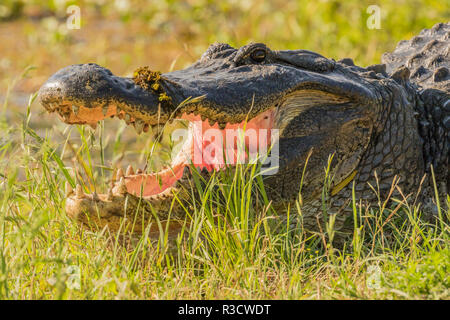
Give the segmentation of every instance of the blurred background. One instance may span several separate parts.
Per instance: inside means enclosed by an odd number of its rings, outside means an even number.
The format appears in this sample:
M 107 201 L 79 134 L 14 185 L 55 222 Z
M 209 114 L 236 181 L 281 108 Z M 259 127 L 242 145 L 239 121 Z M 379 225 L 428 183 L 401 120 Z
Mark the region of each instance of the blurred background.
M 212 42 L 226 42 L 237 47 L 252 42 L 265 42 L 271 49 L 308 49 L 337 60 L 346 57 L 352 57 L 356 64 L 364 66 L 379 62 L 383 52 L 392 51 L 399 40 L 411 38 L 425 28 L 431 28 L 435 23 L 450 21 L 450 0 L 373 0 L 369 1 L 351 0 L 342 1 L 328 0 L 305 1 L 301 0 L 286 1 L 236 0 L 155 0 L 149 1 L 127 0 L 0 0 L 0 85 L 1 129 L 7 129 L 22 122 L 30 96 L 57 70 L 71 64 L 94 62 L 108 68 L 115 74 L 122 76 L 131 76 L 136 67 L 148 65 L 152 69 L 164 72 L 183 68 L 196 61 Z M 67 126 L 56 120 L 56 116 L 46 114 L 38 102 L 33 102 L 31 110 L 33 114 L 30 125 L 43 136 L 46 129 L 51 128 L 62 136 Z M 379 28 L 368 28 L 368 20 L 373 25 L 371 5 L 375 5 L 379 10 Z M 79 29 L 67 28 L 73 25 L 74 4 L 79 14 Z M 116 120 L 111 127 L 108 123 L 109 130 L 128 130 L 123 124 L 121 128 Z M 125 135 L 130 141 L 137 139 L 134 133 Z
M 152 68 L 164 72 L 185 67 L 198 59 L 211 42 L 226 42 L 234 46 L 241 46 L 251 41 L 264 42 L 273 49 L 306 49 L 315 51 L 334 59 L 352 57 L 356 63 L 363 66 L 379 62 L 382 52 L 393 50 L 399 40 L 411 38 L 424 28 L 430 28 L 436 23 L 450 20 L 450 0 L 372 0 L 368 1 L 352 0 L 341 1 L 329 0 L 301 1 L 219 0 L 153 0 L 149 1 L 129 0 L 0 0 L 0 99 L 4 99 L 8 85 L 12 93 L 9 105 L 22 104 L 21 96 L 35 91 L 52 73 L 65 66 L 77 63 L 95 62 L 108 68 L 118 75 L 130 75 L 139 66 L 148 65 Z M 370 14 L 366 11 L 370 4 L 380 7 L 380 29 L 368 29 L 367 24 Z M 67 29 L 67 20 L 71 14 L 66 11 L 71 4 L 80 8 L 80 29 Z M 10 88 L 15 79 L 24 76 Z

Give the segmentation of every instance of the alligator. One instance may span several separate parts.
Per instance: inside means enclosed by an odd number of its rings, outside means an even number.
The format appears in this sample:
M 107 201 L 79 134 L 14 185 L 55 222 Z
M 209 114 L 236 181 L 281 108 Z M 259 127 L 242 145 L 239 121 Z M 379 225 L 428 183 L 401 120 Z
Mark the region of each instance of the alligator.
M 132 77 L 117 77 L 107 69 L 93 63 L 68 66 L 55 73 L 39 90 L 39 101 L 48 112 L 56 112 L 65 123 L 95 125 L 105 118 L 116 117 L 135 127 L 137 133 L 156 132 L 176 118 L 186 122 L 189 134 L 171 165 L 156 172 L 135 171 L 130 165 L 125 173 L 120 167 L 113 176 L 111 188 L 104 194 L 86 193 L 80 185 L 66 185 L 66 213 L 84 225 L 93 225 L 118 230 L 124 218 L 133 220 L 138 225 L 154 220 L 155 214 L 163 221 L 182 221 L 187 216 L 185 204 L 197 196 L 191 191 L 195 173 L 206 180 L 216 172 L 238 164 L 213 162 L 220 157 L 193 160 L 193 155 L 218 144 L 201 138 L 201 133 L 216 128 L 225 140 L 227 131 L 256 132 L 256 139 L 245 140 L 246 151 L 258 143 L 269 148 L 268 155 L 277 147 L 277 166 L 271 173 L 263 176 L 264 189 L 271 204 L 281 216 L 302 196 L 297 212 L 302 218 L 304 228 L 314 230 L 328 217 L 334 217 L 335 230 L 344 230 L 353 218 L 352 198 L 359 204 L 377 205 L 381 198 L 395 194 L 422 204 L 423 215 L 433 217 L 439 211 L 436 198 L 440 199 L 442 211 L 446 208 L 449 188 L 450 104 L 450 23 L 439 23 L 409 40 L 401 41 L 393 52 L 383 54 L 382 63 L 365 67 L 356 66 L 350 57 L 337 61 L 308 50 L 272 50 L 263 43 L 252 43 L 236 49 L 225 43 L 212 44 L 198 61 L 185 69 L 162 74 L 147 67 L 139 68 Z M 237 144 L 231 143 L 231 152 L 237 152 Z M 177 223 L 172 223 L 170 230 L 177 232 Z

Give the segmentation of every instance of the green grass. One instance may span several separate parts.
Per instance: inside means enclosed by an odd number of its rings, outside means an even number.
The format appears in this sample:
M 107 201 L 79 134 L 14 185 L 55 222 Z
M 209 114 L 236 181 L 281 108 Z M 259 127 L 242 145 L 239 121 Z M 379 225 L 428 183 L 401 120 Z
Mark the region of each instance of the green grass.
M 130 5 L 116 8 L 113 1 L 70 1 L 36 0 L 28 1 L 8 0 L 0 5 L 1 36 L 0 51 L 0 182 L 0 299 L 163 299 L 182 298 L 205 299 L 223 298 L 338 299 L 450 299 L 449 210 L 440 207 L 442 219 L 432 224 L 420 219 L 420 209 L 407 205 L 403 199 L 395 199 L 393 208 L 385 207 L 383 198 L 378 207 L 360 208 L 356 202 L 352 203 L 355 220 L 353 235 L 342 249 L 331 244 L 334 233 L 331 220 L 320 234 L 303 233 L 301 216 L 289 214 L 287 219 L 280 219 L 265 197 L 257 167 L 244 166 L 235 172 L 219 174 L 197 191 L 201 199 L 188 211 L 190 224 L 176 243 L 170 246 L 163 233 L 159 242 L 152 242 L 146 236 L 131 242 L 106 230 L 94 232 L 81 228 L 67 217 L 64 211 L 64 183 L 81 182 L 87 190 L 105 191 L 113 167 L 121 164 L 123 158 L 141 164 L 149 159 L 156 168 L 161 164 L 159 159 L 149 156 L 156 145 L 144 135 L 139 137 L 117 121 L 106 121 L 94 132 L 82 126 L 67 126 L 44 112 L 32 94 L 29 104 L 14 99 L 18 96 L 29 96 L 57 69 L 73 63 L 96 62 L 121 75 L 131 74 L 138 66 L 149 65 L 156 70 L 178 69 L 195 62 L 210 43 L 218 41 L 240 46 L 252 41 L 264 42 L 274 49 L 309 49 L 335 59 L 351 57 L 361 66 L 380 62 L 381 53 L 393 50 L 398 41 L 409 38 L 438 22 L 450 21 L 449 3 L 441 0 L 353 1 L 192 1 L 129 1 Z M 82 11 L 82 29 L 75 31 L 64 30 L 65 4 L 79 4 Z M 367 7 L 370 3 L 379 5 L 382 11 L 381 30 L 371 30 L 366 27 Z M 250 200 L 251 190 L 259 190 L 259 206 L 255 207 Z M 168 151 L 157 146 L 156 152 Z
M 91 232 L 70 221 L 64 212 L 64 182 L 82 178 L 88 187 L 103 188 L 107 180 L 102 154 L 112 151 L 113 158 L 124 150 L 116 150 L 120 136 L 107 140 L 100 135 L 102 129 L 90 134 L 81 126 L 73 136 L 66 131 L 58 143 L 53 138 L 65 125 L 59 124 L 40 137 L 29 125 L 30 118 L 38 116 L 31 111 L 33 95 L 26 112 L 20 115 L 23 121 L 10 125 L 1 119 L 2 141 L 0 152 L 1 173 L 0 216 L 0 299 L 157 299 L 190 298 L 196 299 L 235 298 L 323 299 L 327 298 L 350 299 L 449 299 L 450 265 L 449 228 L 444 219 L 432 225 L 419 219 L 420 212 L 398 199 L 396 208 L 361 208 L 354 202 L 354 236 L 341 248 L 335 248 L 329 240 L 333 231 L 331 223 L 321 234 L 305 234 L 301 226 L 301 215 L 288 215 L 287 219 L 280 219 L 265 198 L 257 165 L 239 166 L 235 172 L 224 172 L 213 177 L 203 188 L 199 187 L 200 200 L 189 213 L 185 233 L 170 247 L 163 233 L 159 241 L 153 242 L 145 235 L 131 243 L 107 231 Z M 78 141 L 76 166 L 85 172 L 76 177 L 73 169 L 65 166 L 69 153 L 67 145 Z M 254 206 L 250 197 L 252 190 L 260 190 L 259 206 Z M 447 219 L 450 213 L 441 208 Z

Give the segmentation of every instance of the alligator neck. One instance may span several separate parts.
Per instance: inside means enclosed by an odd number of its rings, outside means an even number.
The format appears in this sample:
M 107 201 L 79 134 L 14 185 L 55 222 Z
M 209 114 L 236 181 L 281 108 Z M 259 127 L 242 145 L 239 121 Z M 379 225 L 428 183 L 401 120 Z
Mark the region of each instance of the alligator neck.
M 433 89 L 425 89 L 417 96 L 416 111 L 419 133 L 423 141 L 423 151 L 425 170 L 430 175 L 432 167 L 435 175 L 436 182 L 445 182 L 448 186 L 449 174 L 449 149 L 450 139 L 449 135 L 450 115 L 450 95 L 439 90 Z
M 361 161 L 359 175 L 356 177 L 362 196 L 367 196 L 371 192 L 368 185 L 378 188 L 382 195 L 388 194 L 396 177 L 400 179 L 400 185 L 402 190 L 406 194 L 417 189 L 425 172 L 425 168 L 423 158 L 423 140 L 419 134 L 417 127 L 417 121 L 415 117 L 416 99 L 416 91 L 411 87 L 406 88 L 399 86 L 391 86 L 388 91 L 386 88 L 383 104 L 384 108 L 380 115 L 378 122 L 380 125 L 374 134 L 372 141 L 365 156 Z

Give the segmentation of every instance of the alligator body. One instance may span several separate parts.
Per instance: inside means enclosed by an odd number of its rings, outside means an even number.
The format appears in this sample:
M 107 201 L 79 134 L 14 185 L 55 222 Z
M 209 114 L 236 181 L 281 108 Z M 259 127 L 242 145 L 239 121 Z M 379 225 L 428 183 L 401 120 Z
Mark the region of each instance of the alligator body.
M 116 77 L 108 70 L 95 64 L 69 66 L 57 72 L 40 88 L 39 97 L 41 104 L 49 111 L 58 113 L 63 121 L 69 124 L 94 124 L 107 117 L 116 116 L 135 126 L 137 133 L 149 131 L 174 119 L 182 119 L 189 123 L 189 137 L 170 167 L 155 173 L 135 172 L 130 167 L 126 173 L 119 169 L 112 188 L 105 194 L 85 194 L 79 185 L 74 191 L 69 185 L 67 193 L 66 210 L 71 217 L 85 223 L 90 219 L 100 226 L 118 227 L 124 215 L 136 212 L 136 206 L 141 205 L 138 223 L 152 216 L 148 207 L 153 207 L 161 217 L 171 211 L 176 215 L 183 199 L 192 195 L 187 190 L 192 181 L 192 162 L 205 177 L 224 167 L 219 163 L 202 159 L 193 163 L 192 155 L 209 147 L 198 134 L 214 128 L 223 134 L 240 128 L 255 129 L 257 142 L 248 141 L 246 146 L 275 143 L 278 149 L 277 170 L 263 178 L 265 189 L 273 206 L 281 210 L 298 199 L 300 188 L 302 197 L 302 215 L 305 227 L 315 229 L 323 213 L 323 188 L 326 175 L 332 177 L 326 196 L 328 213 L 336 215 L 336 229 L 344 228 L 347 220 L 352 217 L 350 203 L 353 192 L 359 203 L 377 203 L 379 198 L 391 193 L 393 184 L 397 184 L 403 195 L 422 202 L 425 212 L 435 212 L 433 176 L 444 204 L 449 188 L 450 102 L 450 24 L 441 23 L 423 31 L 411 40 L 400 42 L 394 52 L 383 55 L 383 63 L 364 68 L 355 65 L 351 59 L 336 61 L 307 50 L 275 51 L 258 42 L 236 49 L 226 44 L 212 44 L 198 61 L 186 69 L 163 74 L 144 68 L 137 70 L 133 78 Z M 276 133 L 276 140 L 268 139 Z

